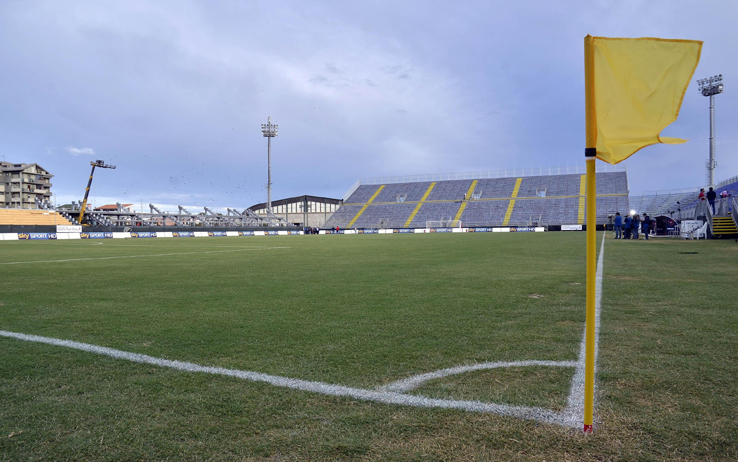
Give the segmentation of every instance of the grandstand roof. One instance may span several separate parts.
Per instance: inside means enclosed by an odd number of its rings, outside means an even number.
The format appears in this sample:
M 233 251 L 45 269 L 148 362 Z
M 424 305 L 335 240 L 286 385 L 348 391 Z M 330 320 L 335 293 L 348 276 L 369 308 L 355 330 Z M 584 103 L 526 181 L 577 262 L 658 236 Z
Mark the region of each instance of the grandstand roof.
M 331 204 L 338 204 L 343 203 L 341 199 L 307 195 L 303 195 L 274 201 L 272 201 L 272 207 L 294 203 L 313 202 L 317 202 Z M 267 208 L 265 202 L 263 203 L 255 204 L 248 208 L 250 210 L 255 211 Z

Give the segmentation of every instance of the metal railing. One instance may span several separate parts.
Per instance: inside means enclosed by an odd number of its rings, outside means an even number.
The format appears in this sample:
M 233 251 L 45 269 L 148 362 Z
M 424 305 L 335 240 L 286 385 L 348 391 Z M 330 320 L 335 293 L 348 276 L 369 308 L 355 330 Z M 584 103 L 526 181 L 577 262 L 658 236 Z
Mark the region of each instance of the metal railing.
M 705 206 L 705 212 L 706 222 L 708 223 L 708 227 L 710 234 L 713 234 L 713 213 L 712 208 L 708 203 L 707 201 L 701 201 Z
M 738 182 L 738 175 L 735 176 L 722 181 L 717 184 L 716 188 L 719 188 L 725 186 L 729 184 Z

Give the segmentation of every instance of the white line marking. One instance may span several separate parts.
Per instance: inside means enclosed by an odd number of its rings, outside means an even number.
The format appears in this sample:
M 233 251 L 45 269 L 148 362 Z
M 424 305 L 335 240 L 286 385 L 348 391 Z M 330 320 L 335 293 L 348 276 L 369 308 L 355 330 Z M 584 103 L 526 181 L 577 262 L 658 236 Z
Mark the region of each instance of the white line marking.
M 175 361 L 78 342 L 0 330 L 0 336 L 70 348 L 106 356 L 183 371 L 207 373 L 234 377 L 250 381 L 263 382 L 276 386 L 329 395 L 383 403 L 420 407 L 454 409 L 472 412 L 487 412 L 576 428 L 580 428 L 583 423 L 585 340 L 581 341 L 578 361 L 526 361 L 486 363 L 455 367 L 418 375 L 372 390 L 278 376 L 255 372 L 205 366 L 187 362 Z M 576 367 L 566 408 L 560 412 L 534 407 L 516 406 L 476 401 L 466 401 L 447 399 L 436 399 L 402 393 L 412 389 L 429 380 L 470 371 L 497 368 L 523 366 Z M 595 363 L 597 358 L 600 320 L 605 235 L 603 235 L 596 276 Z
M 68 259 L 37 261 L 26 261 L 6 262 L 0 263 L 0 265 L 33 264 L 34 263 L 53 263 L 77 261 L 100 260 L 118 259 L 139 258 L 144 258 L 170 256 L 219 253 L 226 253 L 253 250 L 255 251 L 281 249 L 288 249 L 291 247 L 264 247 L 262 248 L 246 248 L 238 250 L 209 251 L 193 252 L 166 253 L 160 254 L 139 255 L 125 256 L 92 257 L 82 258 Z
M 267 383 L 276 386 L 340 397 L 346 397 L 361 400 L 418 407 L 456 409 L 474 412 L 488 412 L 563 425 L 559 413 L 545 409 L 505 405 L 475 401 L 463 401 L 443 399 L 436 399 L 387 391 L 370 390 L 343 386 L 314 381 L 301 380 L 255 372 L 205 366 L 187 362 L 170 360 L 83 343 L 39 336 L 4 331 L 0 331 L 0 336 L 64 347 L 89 352 L 114 358 L 190 372 L 197 372 L 234 377 L 250 381 Z
M 421 374 L 386 385 L 378 388 L 380 390 L 400 392 L 405 392 L 413 390 L 428 381 L 459 374 L 473 371 L 512 367 L 540 366 L 559 367 L 575 367 L 579 364 L 575 361 L 550 361 L 531 360 L 527 361 L 503 362 L 492 362 L 449 368 L 427 373 Z
M 572 426 L 581 428 L 583 424 L 584 406 L 585 370 L 586 338 L 586 329 L 580 344 L 580 352 L 575 373 L 573 377 L 568 400 L 568 404 L 563 413 Z M 596 276 L 595 310 L 595 350 L 594 354 L 595 368 L 595 378 L 597 370 L 597 362 L 599 342 L 600 321 L 602 290 L 605 234 L 604 232 L 597 265 Z M 595 400 L 596 398 L 596 379 L 595 381 Z

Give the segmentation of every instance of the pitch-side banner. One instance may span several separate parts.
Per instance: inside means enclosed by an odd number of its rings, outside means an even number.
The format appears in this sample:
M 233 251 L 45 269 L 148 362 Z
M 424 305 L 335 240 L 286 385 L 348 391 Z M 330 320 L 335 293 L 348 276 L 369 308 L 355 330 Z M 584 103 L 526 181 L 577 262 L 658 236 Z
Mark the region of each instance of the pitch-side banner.
M 56 232 L 59 233 L 81 233 L 82 231 L 82 226 L 64 225 L 57 225 L 56 228 Z

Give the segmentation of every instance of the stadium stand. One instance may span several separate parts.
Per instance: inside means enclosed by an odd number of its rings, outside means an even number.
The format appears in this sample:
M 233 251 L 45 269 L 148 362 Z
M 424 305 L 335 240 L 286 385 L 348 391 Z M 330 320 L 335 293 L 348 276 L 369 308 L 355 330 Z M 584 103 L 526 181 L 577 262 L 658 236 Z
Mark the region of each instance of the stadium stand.
M 642 196 L 637 196 L 631 199 L 634 203 L 638 203 L 638 200 L 645 202 L 649 200 L 653 201 L 652 207 L 658 210 L 658 214 L 662 215 L 666 215 L 676 220 L 687 219 L 693 219 L 698 215 L 697 208 L 699 188 L 694 188 L 690 190 L 684 190 L 679 194 L 674 193 L 670 194 L 668 198 L 666 193 L 647 193 Z M 719 204 L 716 208 L 717 214 L 726 214 L 729 210 L 729 200 L 720 200 L 721 192 L 725 191 L 730 197 L 738 197 L 738 176 L 734 176 L 717 184 L 715 188 L 718 198 L 715 204 Z
M 460 220 L 463 226 L 539 225 L 580 224 L 584 222 L 584 174 L 571 174 L 494 178 L 406 182 L 386 184 L 361 184 L 353 190 L 340 208 L 326 223 L 326 227 L 355 228 L 397 228 L 401 227 L 422 228 L 429 222 L 439 221 L 456 226 Z M 623 214 L 629 212 L 627 172 L 602 172 L 597 174 L 597 222 L 603 224 L 616 212 Z
M 59 225 L 72 225 L 71 221 L 56 212 L 48 210 L 36 210 L 0 208 L 0 225 L 39 225 L 50 226 Z

